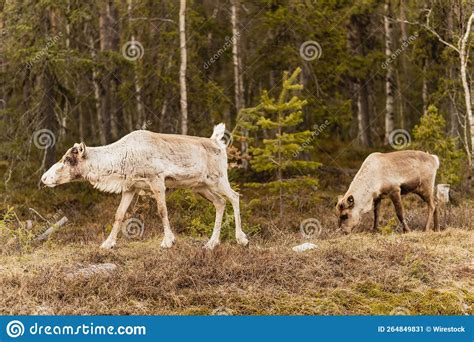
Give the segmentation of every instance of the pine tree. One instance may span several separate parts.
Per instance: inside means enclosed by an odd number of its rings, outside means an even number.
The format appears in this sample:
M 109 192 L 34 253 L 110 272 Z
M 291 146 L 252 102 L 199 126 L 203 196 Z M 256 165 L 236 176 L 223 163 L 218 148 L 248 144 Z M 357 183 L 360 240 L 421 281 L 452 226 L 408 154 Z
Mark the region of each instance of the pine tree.
M 271 98 L 268 92 L 264 91 L 261 97 L 261 103 L 252 112 L 256 122 L 253 128 L 268 131 L 268 138 L 263 140 L 261 146 L 249 148 L 253 156 L 250 163 L 255 172 L 273 172 L 276 180 L 259 185 L 278 191 L 280 204 L 280 217 L 283 217 L 283 189 L 290 187 L 295 184 L 294 179 L 284 179 L 284 172 L 299 169 L 313 169 L 319 167 L 320 163 L 311 161 L 295 160 L 301 153 L 313 149 L 311 143 L 314 137 L 311 131 L 307 130 L 299 132 L 294 128 L 303 121 L 302 109 L 308 102 L 295 95 L 289 98 L 294 92 L 302 89 L 303 85 L 296 82 L 302 69 L 298 68 L 289 76 L 288 72 L 284 72 L 282 88 L 277 99 Z M 308 178 L 301 178 L 298 183 L 304 182 L 315 185 L 318 181 Z
M 420 118 L 420 123 L 414 127 L 413 132 L 414 144 L 414 148 L 434 154 L 438 156 L 440 160 L 440 167 L 438 173 L 438 178 L 441 183 L 448 183 L 452 185 L 456 185 L 460 183 L 461 179 L 461 162 L 465 154 L 462 150 L 457 147 L 460 139 L 447 136 L 445 132 L 446 130 L 446 122 L 443 116 L 438 112 L 438 108 L 433 105 L 428 106 L 426 114 Z

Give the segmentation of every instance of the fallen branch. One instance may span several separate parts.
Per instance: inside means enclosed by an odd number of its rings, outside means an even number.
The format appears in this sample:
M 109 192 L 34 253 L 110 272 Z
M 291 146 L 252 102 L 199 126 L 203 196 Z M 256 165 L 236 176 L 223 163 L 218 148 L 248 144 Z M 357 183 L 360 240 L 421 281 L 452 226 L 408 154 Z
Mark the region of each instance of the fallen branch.
M 49 238 L 50 235 L 68 222 L 68 218 L 64 216 L 57 222 L 47 229 L 47 230 L 37 237 L 35 239 L 36 242 L 40 242 L 45 240 Z

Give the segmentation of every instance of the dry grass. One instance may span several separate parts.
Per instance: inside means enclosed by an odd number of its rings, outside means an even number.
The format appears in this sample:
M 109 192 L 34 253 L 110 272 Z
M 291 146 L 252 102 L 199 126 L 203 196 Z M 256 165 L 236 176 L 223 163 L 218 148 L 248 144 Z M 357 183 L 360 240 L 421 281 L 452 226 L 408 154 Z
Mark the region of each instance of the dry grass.
M 39 246 L 30 245 L 26 247 L 17 241 L 0 245 L 0 314 L 208 314 L 223 312 L 241 315 L 270 314 L 308 315 L 385 314 L 395 313 L 428 314 L 474 314 L 474 206 L 472 200 L 464 199 L 461 205 L 450 209 L 450 214 L 441 219 L 446 228 L 440 233 L 420 231 L 425 217 L 426 208 L 413 196 L 404 200 L 413 232 L 402 235 L 398 233 L 393 209 L 388 201 L 383 204 L 380 234 L 362 232 L 343 237 L 336 231 L 335 198 L 343 188 L 327 192 L 304 189 L 286 198 L 285 216 L 281 222 L 276 217 L 275 200 L 243 189 L 242 214 L 247 232 L 252 232 L 250 248 L 238 247 L 233 240 L 231 227 L 224 228 L 222 245 L 212 252 L 201 249 L 210 231 L 202 231 L 200 227 L 211 228 L 214 214 L 212 206 L 191 196 L 170 197 L 169 208 L 172 226 L 178 233 L 178 244 L 170 250 L 159 249 L 162 232 L 153 201 L 140 201 L 132 211 L 145 222 L 145 235 L 136 242 L 120 237 L 116 250 L 105 251 L 98 248 L 110 229 L 118 198 L 85 191 L 86 187 L 74 184 L 69 188 L 39 191 L 36 198 L 18 191 L 9 200 L 17 203 L 15 210 L 21 222 L 34 217 L 27 207 L 35 207 L 45 216 L 51 218 L 58 210 L 71 221 L 68 226 L 52 236 L 51 240 Z M 290 248 L 305 241 L 299 231 L 300 222 L 307 218 L 318 218 L 323 228 L 322 234 L 309 241 L 317 244 L 319 248 L 300 254 Z M 69 276 L 84 266 L 111 262 L 119 267 L 108 276 L 76 277 Z M 370 227 L 373 221 L 368 214 L 362 225 L 362 231 Z M 33 231 L 45 223 L 34 220 Z M 12 220 L 11 226 L 20 225 Z
M 249 248 L 242 248 L 226 242 L 212 252 L 201 249 L 203 242 L 180 236 L 177 246 L 170 250 L 159 249 L 159 236 L 136 242 L 120 241 L 118 248 L 112 251 L 102 251 L 94 244 L 51 245 L 38 248 L 29 254 L 0 256 L 0 314 L 210 314 L 216 309 L 238 314 L 388 314 L 395 310 L 417 314 L 474 314 L 474 231 L 450 228 L 440 233 L 415 232 L 403 235 L 359 234 L 316 241 L 318 249 L 299 254 L 291 251 L 291 246 L 302 241 L 297 234 L 291 234 L 284 240 L 267 242 L 254 238 Z M 96 276 L 88 279 L 67 277 L 71 270 L 84 266 L 108 262 L 118 264 L 118 268 L 110 277 Z

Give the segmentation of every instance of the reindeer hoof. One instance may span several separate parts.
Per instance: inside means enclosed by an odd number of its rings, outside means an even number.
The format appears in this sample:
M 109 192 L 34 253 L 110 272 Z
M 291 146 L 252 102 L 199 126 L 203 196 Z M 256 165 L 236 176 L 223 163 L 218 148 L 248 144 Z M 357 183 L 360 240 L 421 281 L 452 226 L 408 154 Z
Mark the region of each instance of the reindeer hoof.
M 203 247 L 204 249 L 213 250 L 219 243 L 219 241 L 217 240 L 209 240 Z
M 245 234 L 241 235 L 237 237 L 236 236 L 237 242 L 238 244 L 244 246 L 248 246 L 249 242 Z
M 162 248 L 171 248 L 173 245 L 175 241 L 175 240 L 174 236 L 170 237 L 166 237 L 162 240 L 161 247 Z
M 109 250 L 115 247 L 116 243 L 117 242 L 113 241 L 106 240 L 101 244 L 100 248 L 102 249 L 106 249 Z

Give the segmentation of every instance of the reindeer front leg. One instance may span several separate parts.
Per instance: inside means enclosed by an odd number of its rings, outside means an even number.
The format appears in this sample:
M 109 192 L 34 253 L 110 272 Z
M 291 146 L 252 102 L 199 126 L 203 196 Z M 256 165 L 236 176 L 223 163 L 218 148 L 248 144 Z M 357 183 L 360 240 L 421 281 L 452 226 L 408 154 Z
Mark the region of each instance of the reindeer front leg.
M 379 221 L 379 215 L 381 203 L 382 199 L 379 197 L 375 199 L 374 200 L 374 217 L 373 228 L 373 232 L 376 232 L 377 230 L 378 225 Z
M 116 243 L 117 236 L 122 224 L 123 220 L 128 208 L 134 197 L 135 191 L 123 191 L 121 201 L 115 215 L 115 219 L 112 230 L 110 234 L 106 240 L 102 243 L 101 248 L 110 249 L 114 247 Z

